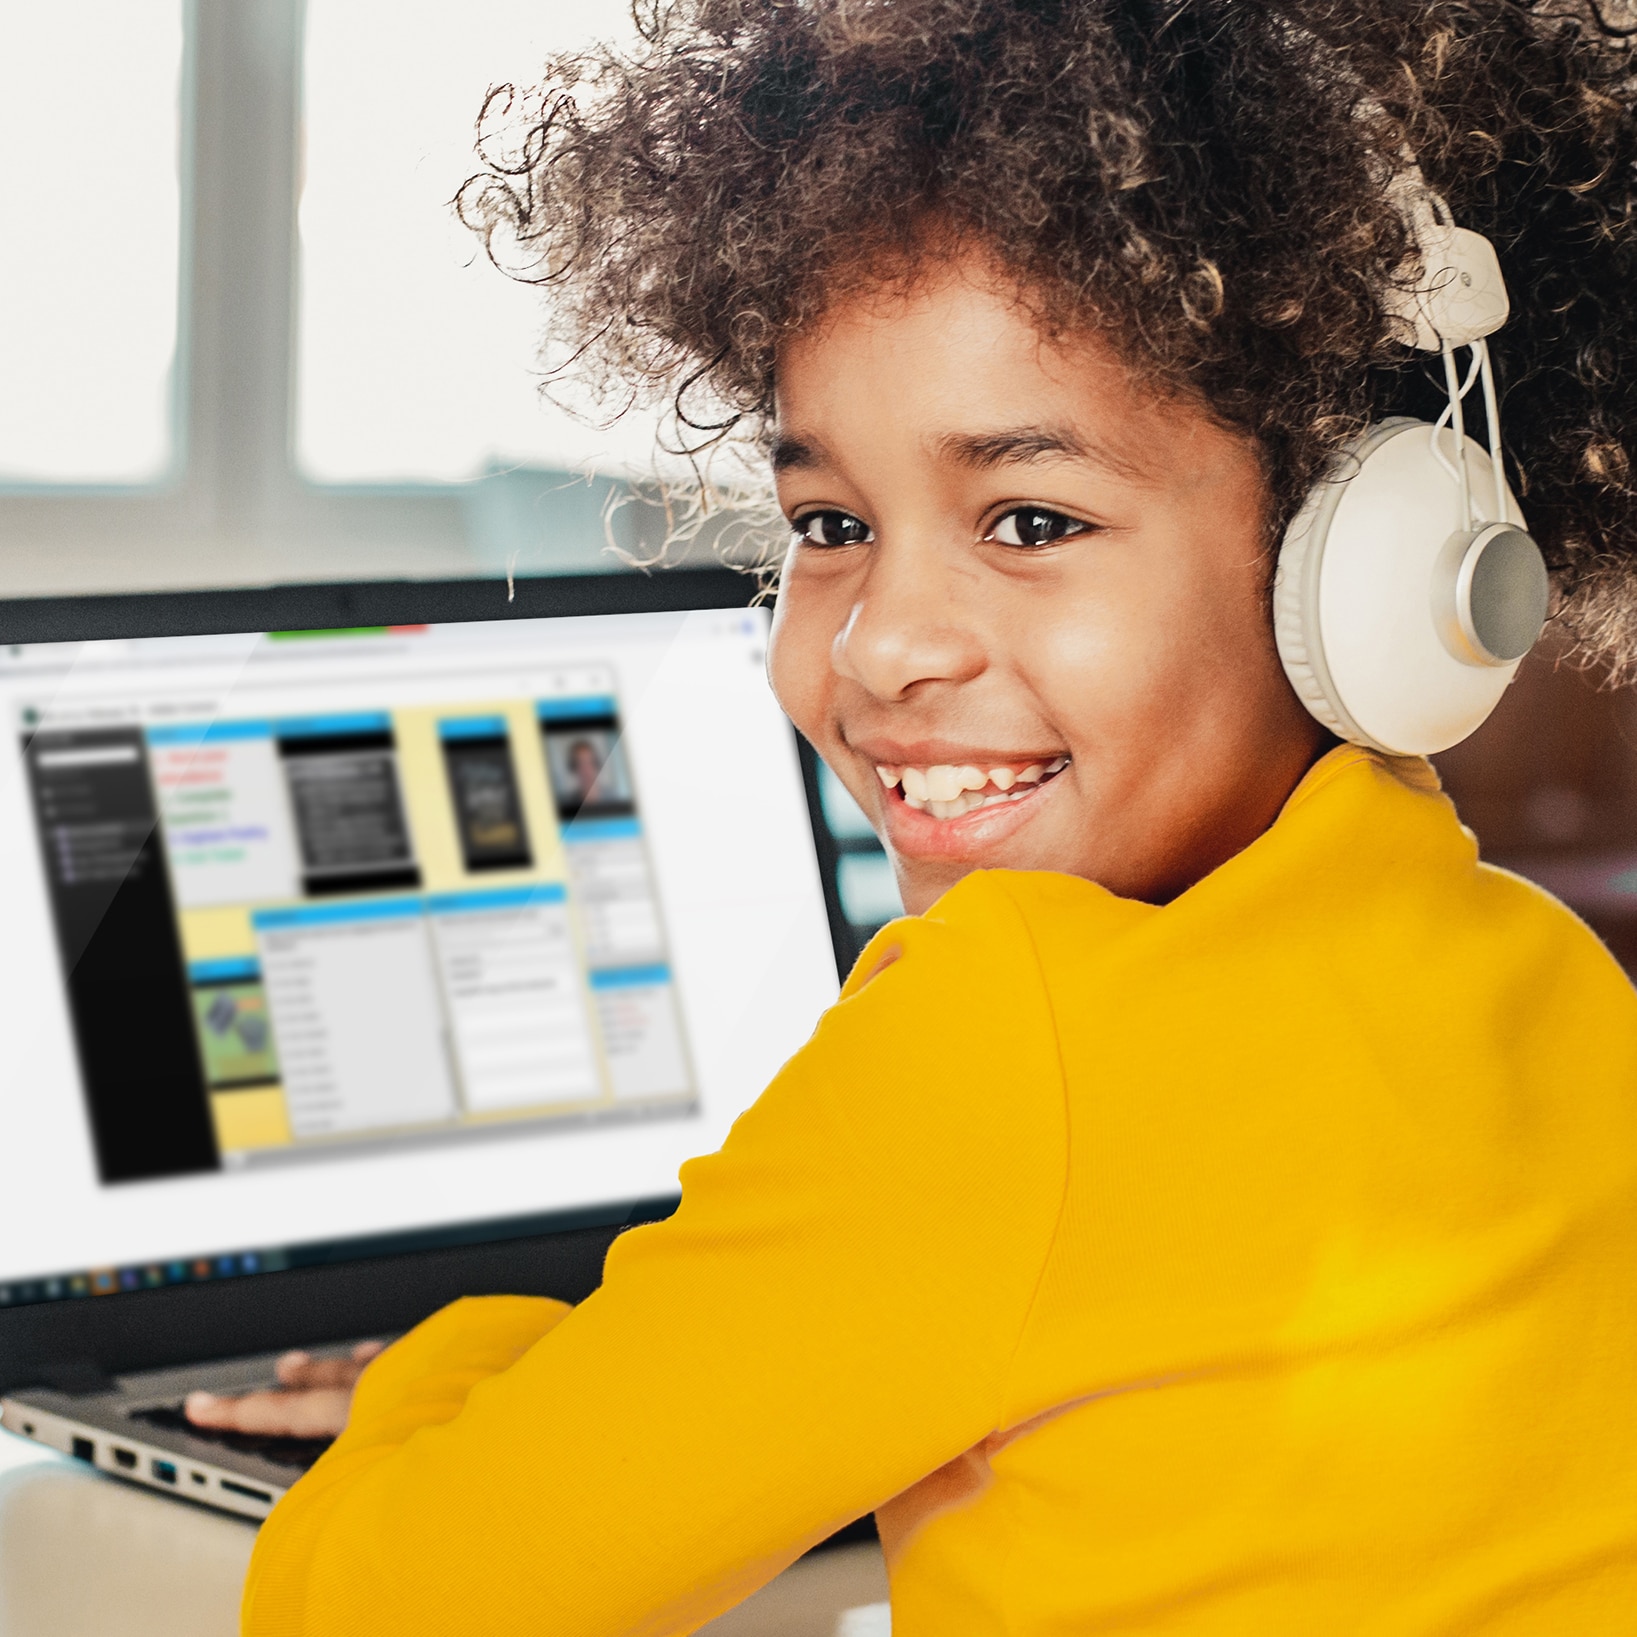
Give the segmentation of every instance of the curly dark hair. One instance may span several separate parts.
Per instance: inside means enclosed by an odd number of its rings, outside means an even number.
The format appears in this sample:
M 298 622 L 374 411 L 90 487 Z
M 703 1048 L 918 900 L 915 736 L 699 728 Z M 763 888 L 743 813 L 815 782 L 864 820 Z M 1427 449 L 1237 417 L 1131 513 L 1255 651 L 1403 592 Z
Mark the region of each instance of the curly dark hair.
M 1273 539 L 1345 442 L 1371 420 L 1400 412 L 1434 419 L 1444 403 L 1441 368 L 1397 341 L 1383 293 L 1417 271 L 1411 237 L 1387 189 L 1407 144 L 1458 220 L 1495 242 L 1513 299 L 1513 319 L 1493 341 L 1511 473 L 1558 586 L 1558 617 L 1589 654 L 1637 669 L 1637 15 L 1630 0 L 1107 0 L 638 0 L 638 45 L 554 59 L 534 92 L 493 91 L 478 127 L 483 173 L 465 184 L 457 205 L 505 269 L 551 290 L 546 321 L 552 367 L 671 404 L 675 434 L 695 447 L 768 428 L 779 345 L 844 293 L 955 240 L 982 245 L 1017 281 L 1052 334 L 1094 328 L 1161 389 L 1188 393 L 1261 447 L 1273 499 Z

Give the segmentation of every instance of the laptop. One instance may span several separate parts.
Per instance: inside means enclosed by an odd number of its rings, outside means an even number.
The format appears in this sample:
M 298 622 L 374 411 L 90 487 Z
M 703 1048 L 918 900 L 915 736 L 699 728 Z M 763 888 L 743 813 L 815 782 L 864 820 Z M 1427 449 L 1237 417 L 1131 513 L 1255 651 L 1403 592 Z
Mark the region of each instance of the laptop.
M 400 1333 L 458 1295 L 508 1292 L 584 1298 L 615 1233 L 673 1208 L 680 1163 L 712 1148 L 812 1029 L 865 935 L 895 907 L 860 816 L 791 732 L 764 679 L 769 618 L 747 577 L 724 569 L 515 581 L 377 584 L 0 602 L 0 728 L 17 748 L 0 769 L 0 1424 L 119 1478 L 250 1518 L 263 1517 L 324 1444 L 199 1431 L 181 1413 L 186 1393 L 270 1386 L 276 1355 L 296 1346 L 321 1354 Z

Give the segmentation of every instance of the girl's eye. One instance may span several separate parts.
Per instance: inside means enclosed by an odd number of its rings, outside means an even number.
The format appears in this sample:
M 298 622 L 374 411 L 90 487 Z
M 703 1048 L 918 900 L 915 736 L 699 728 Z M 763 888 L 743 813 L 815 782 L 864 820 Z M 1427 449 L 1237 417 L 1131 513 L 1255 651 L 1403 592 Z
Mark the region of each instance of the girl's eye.
M 1000 517 L 990 533 L 990 539 L 1009 546 L 1032 547 L 1043 546 L 1087 531 L 1089 526 L 1081 521 L 1058 512 L 1039 507 L 1018 507 Z
M 798 539 L 808 544 L 824 547 L 849 546 L 868 542 L 874 538 L 868 525 L 856 516 L 837 510 L 824 510 L 809 513 L 797 518 L 793 525 Z

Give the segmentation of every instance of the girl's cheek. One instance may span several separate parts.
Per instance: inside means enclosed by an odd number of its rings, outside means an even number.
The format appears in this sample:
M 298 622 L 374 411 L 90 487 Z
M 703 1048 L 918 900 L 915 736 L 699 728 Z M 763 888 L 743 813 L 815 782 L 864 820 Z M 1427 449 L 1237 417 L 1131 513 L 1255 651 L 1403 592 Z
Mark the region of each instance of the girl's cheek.
M 1149 692 L 1148 656 L 1131 620 L 1122 620 L 1093 600 L 1063 599 L 1054 607 L 1040 609 L 1028 641 L 1017 647 L 1018 671 L 1027 676 L 1051 723 L 1073 746 L 1083 749 L 1089 742 L 1106 744 L 1111 734 L 1148 732 L 1148 723 L 1131 718 L 1147 715 L 1140 709 Z
M 834 633 L 826 628 L 824 600 L 801 585 L 799 574 L 791 574 L 788 564 L 774 613 L 767 660 L 768 678 L 780 706 L 804 735 L 817 744 L 824 740 L 825 703 L 830 692 L 830 655 Z

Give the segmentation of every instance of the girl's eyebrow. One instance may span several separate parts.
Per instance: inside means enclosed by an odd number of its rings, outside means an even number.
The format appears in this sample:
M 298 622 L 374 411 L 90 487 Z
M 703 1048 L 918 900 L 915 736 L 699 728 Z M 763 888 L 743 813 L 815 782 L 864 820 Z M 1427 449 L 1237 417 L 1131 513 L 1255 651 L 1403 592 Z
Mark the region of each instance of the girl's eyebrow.
M 780 435 L 774 442 L 771 452 L 771 468 L 776 472 L 813 468 L 823 463 L 820 454 L 815 446 L 796 437 L 788 435 Z
M 1089 452 L 1083 442 L 1071 430 L 1040 425 L 1028 425 L 986 433 L 947 433 L 937 440 L 938 450 L 945 458 L 980 469 L 1006 463 L 1059 457 L 1084 458 Z
M 938 451 L 947 459 L 981 470 L 1004 464 L 1061 458 L 1089 460 L 1123 476 L 1137 478 L 1144 475 L 1136 463 L 1100 442 L 1091 443 L 1070 428 L 1046 425 L 1026 425 L 987 433 L 948 433 L 937 440 Z
M 1008 463 L 1063 458 L 1092 460 L 1123 476 L 1140 477 L 1144 474 L 1135 463 L 1102 444 L 1091 445 L 1070 429 L 1043 425 L 1028 425 L 984 433 L 947 433 L 936 440 L 936 449 L 945 459 L 981 470 Z M 787 433 L 776 438 L 771 451 L 771 465 L 775 472 L 811 469 L 824 464 L 825 456 L 818 445 Z

